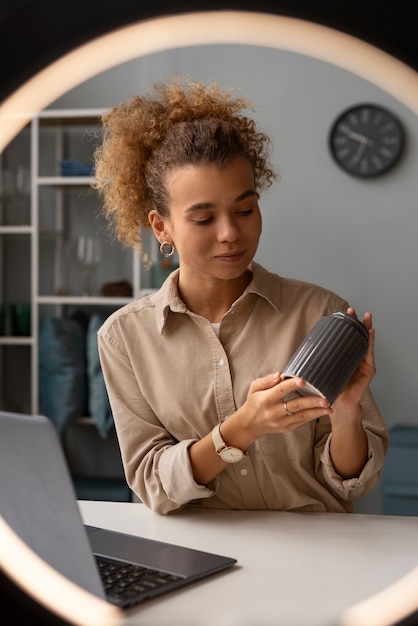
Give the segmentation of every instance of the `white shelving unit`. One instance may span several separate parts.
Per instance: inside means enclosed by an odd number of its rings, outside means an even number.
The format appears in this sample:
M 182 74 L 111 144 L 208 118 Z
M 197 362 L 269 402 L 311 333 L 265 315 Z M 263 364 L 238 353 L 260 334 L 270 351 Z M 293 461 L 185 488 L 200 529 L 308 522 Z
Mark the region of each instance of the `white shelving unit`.
M 27 346 L 30 356 L 30 408 L 32 415 L 39 412 L 38 390 L 39 386 L 38 360 L 39 334 L 44 316 L 52 314 L 59 316 L 76 307 L 90 311 L 113 310 L 151 291 L 149 273 L 143 268 L 139 255 L 112 241 L 100 211 L 99 199 L 91 186 L 92 176 L 63 176 L 60 165 L 63 160 L 69 160 L 76 164 L 85 163 L 93 164 L 92 158 L 95 142 L 100 135 L 100 118 L 104 111 L 100 109 L 79 109 L 75 110 L 45 110 L 31 121 L 27 142 L 30 146 L 28 169 L 30 173 L 30 215 L 28 224 L 14 224 L 4 219 L 4 208 L 0 201 L 0 260 L 2 267 L 0 274 L 0 302 L 8 302 L 6 273 L 14 275 L 17 281 L 24 270 L 5 258 L 10 245 L 6 245 L 7 238 L 24 236 L 29 250 L 29 292 L 26 297 L 31 306 L 31 334 L 26 337 L 11 336 L 10 332 L 0 334 L 0 356 L 4 348 Z M 77 261 L 76 247 L 77 239 L 83 235 L 100 238 L 101 257 L 94 271 L 95 290 L 88 295 L 83 294 L 81 278 L 83 272 Z M 100 287 L 105 283 L 117 282 L 123 279 L 132 285 L 132 297 L 110 297 L 102 295 Z M 16 410 L 14 405 L 9 406 L 4 402 L 5 358 L 0 358 L 0 408 Z
M 30 411 L 32 406 L 30 375 L 34 341 L 34 327 L 27 336 L 12 335 L 11 328 L 10 309 L 11 303 L 30 302 L 30 255 L 34 232 L 33 225 L 30 219 L 30 130 L 27 126 L 0 156 L 0 305 L 2 309 L 0 332 L 0 410 Z M 23 272 L 18 281 L 17 274 L 11 277 L 12 269 L 16 272 Z M 22 190 L 22 182 L 26 183 Z

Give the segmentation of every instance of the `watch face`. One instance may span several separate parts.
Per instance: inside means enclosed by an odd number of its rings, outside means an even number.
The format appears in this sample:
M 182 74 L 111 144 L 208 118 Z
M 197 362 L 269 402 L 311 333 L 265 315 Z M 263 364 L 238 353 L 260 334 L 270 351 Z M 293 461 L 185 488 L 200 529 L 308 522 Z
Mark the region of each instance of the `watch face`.
M 391 112 L 377 105 L 363 104 L 351 108 L 346 111 L 335 121 L 330 134 L 330 148 L 333 158 L 340 167 L 351 175 L 365 178 L 378 176 L 388 171 L 399 161 L 404 145 L 404 132 L 401 123 Z
M 227 447 L 220 451 L 220 456 L 223 461 L 227 463 L 235 463 L 239 461 L 243 458 L 244 454 L 242 451 L 236 448 L 231 447 Z

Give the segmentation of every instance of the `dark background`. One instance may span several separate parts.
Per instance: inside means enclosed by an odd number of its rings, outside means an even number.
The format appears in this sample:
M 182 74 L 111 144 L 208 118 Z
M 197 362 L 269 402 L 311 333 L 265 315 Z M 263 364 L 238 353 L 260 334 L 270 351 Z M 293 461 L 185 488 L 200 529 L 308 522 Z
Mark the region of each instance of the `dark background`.
M 166 15 L 176 15 L 186 12 L 218 10 L 236 10 L 272 13 L 306 20 L 336 29 L 354 36 L 374 45 L 418 70 L 418 49 L 416 34 L 418 23 L 418 3 L 414 0 L 292 0 L 286 2 L 258 0 L 232 0 L 228 1 L 188 0 L 71 0 L 62 2 L 54 0 L 0 0 L 0 101 L 38 71 L 75 47 L 114 29 L 140 20 Z

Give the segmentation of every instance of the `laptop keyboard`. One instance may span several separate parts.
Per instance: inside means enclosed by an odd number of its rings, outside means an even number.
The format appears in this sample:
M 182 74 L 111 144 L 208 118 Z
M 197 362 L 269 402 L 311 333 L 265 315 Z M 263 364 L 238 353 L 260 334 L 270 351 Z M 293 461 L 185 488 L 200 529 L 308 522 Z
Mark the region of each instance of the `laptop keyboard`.
M 95 555 L 96 562 L 106 595 L 109 599 L 114 600 L 117 604 L 136 603 L 159 594 L 160 589 L 178 581 L 183 579 L 179 576 L 173 575 L 165 572 L 107 558 Z

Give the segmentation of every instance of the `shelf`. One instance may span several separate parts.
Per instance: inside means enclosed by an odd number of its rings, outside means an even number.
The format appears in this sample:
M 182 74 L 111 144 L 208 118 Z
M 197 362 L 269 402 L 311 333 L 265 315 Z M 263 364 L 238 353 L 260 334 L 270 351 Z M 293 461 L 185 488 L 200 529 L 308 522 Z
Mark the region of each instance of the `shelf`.
M 60 189 L 64 189 L 70 187 L 90 187 L 94 181 L 94 177 L 84 176 L 42 176 L 37 178 L 37 183 L 41 186 L 46 186 Z
M 41 126 L 47 125 L 48 126 L 53 125 L 72 126 L 76 123 L 83 126 L 90 125 L 92 121 L 97 120 L 97 125 L 99 125 L 101 116 L 108 110 L 106 109 L 98 108 L 96 109 L 47 109 L 39 113 L 38 118 Z
M 38 296 L 37 299 L 38 304 L 59 305 L 88 305 L 111 306 L 122 306 L 133 301 L 134 298 L 120 297 L 94 296 L 84 296 L 80 295 L 78 296 Z M 158 290 L 150 288 L 145 288 L 140 290 L 139 297 L 142 297 Z
M 0 345 L 23 346 L 32 346 L 34 343 L 34 338 L 29 336 L 20 337 L 16 336 L 0 336 Z
M 17 225 L 15 226 L 0 226 L 0 235 L 15 235 L 28 234 L 32 234 L 33 230 L 33 227 L 29 225 Z
M 80 296 L 38 296 L 37 300 L 38 304 L 59 305 L 83 305 L 122 306 L 132 301 L 132 298 L 120 297 L 88 296 L 78 295 Z

